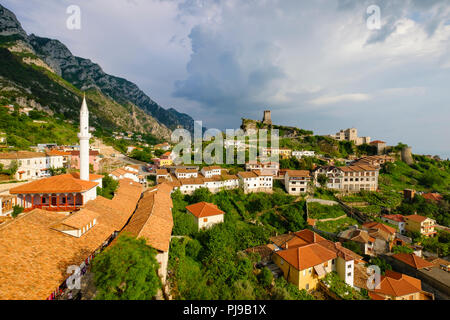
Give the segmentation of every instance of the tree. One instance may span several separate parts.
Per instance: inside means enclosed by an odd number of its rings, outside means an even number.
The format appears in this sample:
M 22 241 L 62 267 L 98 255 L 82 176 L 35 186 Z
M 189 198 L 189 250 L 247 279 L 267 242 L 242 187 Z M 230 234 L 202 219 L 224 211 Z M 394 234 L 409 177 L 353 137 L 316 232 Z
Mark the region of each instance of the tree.
M 328 182 L 328 177 L 324 174 L 319 174 L 317 180 L 318 182 L 323 188 L 326 187 L 326 186 Z
M 261 271 L 259 275 L 258 274 L 258 279 L 262 286 L 266 288 L 270 286 L 272 284 L 273 280 L 273 275 L 271 271 L 266 267 L 264 267 Z
M 146 241 L 142 238 L 138 239 L 127 235 L 121 235 L 117 240 L 117 242 L 103 252 L 93 260 L 92 269 L 97 290 L 96 300 L 149 300 L 153 298 L 161 286 L 161 282 L 157 274 L 159 265 L 156 259 L 156 250 L 146 245 Z
M 211 202 L 212 197 L 212 193 L 206 188 L 198 188 L 200 189 L 196 189 L 190 198 L 190 199 L 189 203 L 196 204 L 194 203 L 205 202 Z
M 23 214 L 24 208 L 16 205 L 16 206 L 13 207 L 13 212 L 11 214 L 12 217 L 15 218 L 21 214 L 22 212 Z
M 414 252 L 413 249 L 410 248 L 406 246 L 395 246 L 392 250 L 392 252 L 396 254 L 399 253 L 407 253 L 409 254 Z

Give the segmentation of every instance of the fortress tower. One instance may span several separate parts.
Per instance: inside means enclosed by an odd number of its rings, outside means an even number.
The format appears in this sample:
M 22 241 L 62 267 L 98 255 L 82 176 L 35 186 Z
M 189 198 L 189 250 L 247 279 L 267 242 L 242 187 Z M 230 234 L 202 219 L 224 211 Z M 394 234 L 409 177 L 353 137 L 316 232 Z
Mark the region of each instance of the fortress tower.
M 80 180 L 90 181 L 89 162 L 89 142 L 91 135 L 89 132 L 89 113 L 85 97 L 84 96 L 83 100 L 80 113 L 80 131 L 78 135 L 80 142 Z
M 271 115 L 271 111 L 269 110 L 265 110 L 267 111 L 264 111 L 263 123 L 268 125 L 272 125 Z

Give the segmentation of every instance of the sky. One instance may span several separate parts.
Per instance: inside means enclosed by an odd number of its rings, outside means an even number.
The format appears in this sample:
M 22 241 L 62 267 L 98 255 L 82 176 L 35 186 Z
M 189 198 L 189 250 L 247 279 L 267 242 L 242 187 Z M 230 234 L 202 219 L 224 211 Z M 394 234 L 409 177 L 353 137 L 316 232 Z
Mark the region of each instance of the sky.
M 207 127 L 220 129 L 239 128 L 242 118 L 262 119 L 263 110 L 271 110 L 274 123 L 312 130 L 317 134 L 333 134 L 342 129 L 356 127 L 361 135 L 388 142 L 391 146 L 401 142 L 411 145 L 414 153 L 438 155 L 445 158 L 450 156 L 450 0 L 322 0 L 310 1 L 288 0 L 153 0 L 1 0 L 0 3 L 14 12 L 27 33 L 60 40 L 75 54 L 99 64 L 107 73 L 125 78 L 135 83 L 161 106 L 187 113 Z M 67 7 L 77 4 L 81 11 L 81 30 L 71 30 L 67 26 Z M 379 28 L 373 28 L 378 12 L 367 9 L 374 5 L 379 8 Z

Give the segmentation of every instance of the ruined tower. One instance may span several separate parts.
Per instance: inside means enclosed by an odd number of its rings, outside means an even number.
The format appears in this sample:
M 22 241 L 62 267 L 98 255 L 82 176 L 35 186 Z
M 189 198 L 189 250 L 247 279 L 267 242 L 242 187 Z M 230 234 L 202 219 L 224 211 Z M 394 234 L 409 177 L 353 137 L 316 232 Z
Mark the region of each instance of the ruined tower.
M 265 110 L 267 111 L 264 111 L 263 123 L 268 125 L 272 125 L 271 115 L 271 111 L 269 110 Z

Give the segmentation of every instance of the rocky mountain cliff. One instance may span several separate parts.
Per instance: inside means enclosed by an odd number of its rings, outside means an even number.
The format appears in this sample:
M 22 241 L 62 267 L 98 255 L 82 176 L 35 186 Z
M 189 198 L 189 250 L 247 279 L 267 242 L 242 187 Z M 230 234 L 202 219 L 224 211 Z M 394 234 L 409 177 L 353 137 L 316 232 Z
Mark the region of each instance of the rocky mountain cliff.
M 89 60 L 74 56 L 66 46 L 57 40 L 49 39 L 27 34 L 23 29 L 13 12 L 0 5 L 0 46 L 10 51 L 21 64 L 20 68 L 28 84 L 23 83 L 25 79 L 19 79 L 14 74 L 14 70 L 0 72 L 0 83 L 2 87 L 0 94 L 0 98 L 7 98 L 15 102 L 32 103 L 41 107 L 41 109 L 76 118 L 77 104 L 83 91 L 88 93 L 89 104 L 93 106 L 94 112 L 94 124 L 107 125 L 107 129 L 116 130 L 121 129 L 146 133 L 150 133 L 161 138 L 169 138 L 171 130 L 182 127 L 193 131 L 194 121 L 190 116 L 180 113 L 173 109 L 164 109 L 150 98 L 133 83 L 123 79 L 106 74 L 99 65 Z M 28 77 L 36 77 L 36 72 L 43 74 L 55 84 L 46 84 L 50 87 L 41 86 L 41 90 L 33 89 L 33 81 Z M 59 96 L 53 102 L 45 98 L 43 94 L 37 94 L 38 91 L 56 91 Z M 19 68 L 18 64 L 9 61 L 9 67 Z M 73 101 L 64 105 L 61 100 L 68 99 Z M 2 57 L 13 59 L 3 52 Z M 1 60 L 0 66 L 7 62 Z

